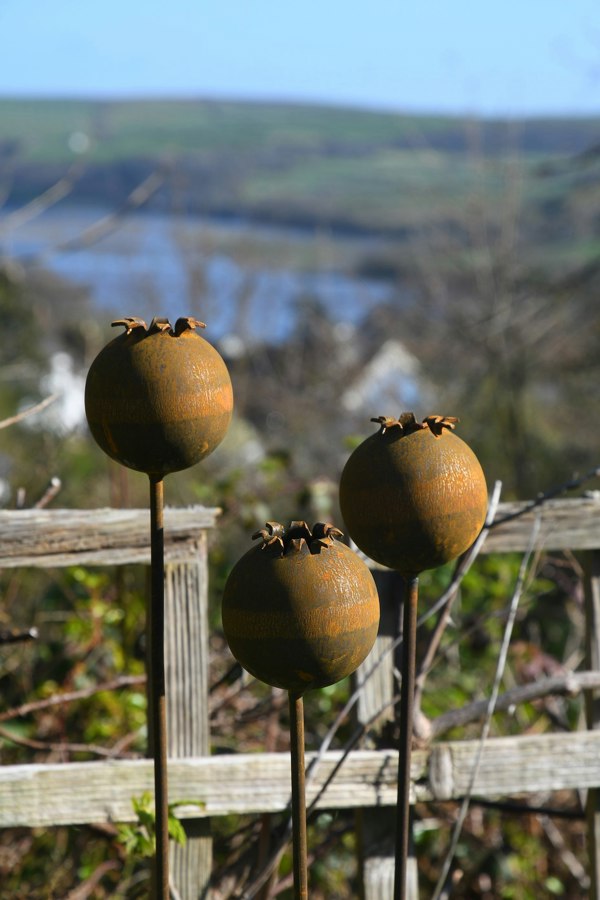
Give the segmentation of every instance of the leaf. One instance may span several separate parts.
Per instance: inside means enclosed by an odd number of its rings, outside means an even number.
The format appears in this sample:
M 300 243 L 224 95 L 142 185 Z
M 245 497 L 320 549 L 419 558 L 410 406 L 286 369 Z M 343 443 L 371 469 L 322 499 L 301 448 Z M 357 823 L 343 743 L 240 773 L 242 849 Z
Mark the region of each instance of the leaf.
M 168 819 L 168 830 L 169 836 L 181 846 L 185 846 L 187 841 L 186 833 L 182 822 L 171 814 Z

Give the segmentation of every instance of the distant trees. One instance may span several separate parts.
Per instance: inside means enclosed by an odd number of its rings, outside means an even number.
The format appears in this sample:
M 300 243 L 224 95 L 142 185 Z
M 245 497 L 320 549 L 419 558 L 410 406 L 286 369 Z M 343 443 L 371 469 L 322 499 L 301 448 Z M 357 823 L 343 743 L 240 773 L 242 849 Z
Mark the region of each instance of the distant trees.
M 376 312 L 371 325 L 381 337 L 400 334 L 409 350 L 418 358 L 438 397 L 439 412 L 459 415 L 490 476 L 503 479 L 505 494 L 524 498 L 573 473 L 596 465 L 600 431 L 598 407 L 600 308 L 596 301 L 600 279 L 600 262 L 593 248 L 599 222 L 590 218 L 588 204 L 581 213 L 583 183 L 600 201 L 600 164 L 582 171 L 578 159 L 560 168 L 562 204 L 561 224 L 540 220 L 540 210 L 507 166 L 504 203 L 492 207 L 484 196 L 468 198 L 456 210 L 456 227 L 425 229 L 412 241 L 412 267 L 407 262 L 407 251 L 401 250 L 398 279 L 410 282 L 416 299 L 404 314 L 391 305 Z

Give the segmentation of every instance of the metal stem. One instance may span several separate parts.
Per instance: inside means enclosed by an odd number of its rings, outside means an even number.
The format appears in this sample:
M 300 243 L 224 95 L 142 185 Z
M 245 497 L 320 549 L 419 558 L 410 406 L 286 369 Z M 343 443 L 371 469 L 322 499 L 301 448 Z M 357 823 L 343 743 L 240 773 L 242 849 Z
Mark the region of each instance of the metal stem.
M 403 631 L 401 673 L 402 677 L 400 710 L 398 719 L 399 734 L 398 791 L 397 812 L 394 900 L 404 900 L 407 880 L 407 865 L 410 829 L 410 774 L 416 658 L 416 635 L 418 588 L 418 577 L 410 577 L 405 580 L 403 611 Z
M 157 900 L 169 900 L 168 813 L 167 757 L 165 676 L 164 663 L 164 525 L 163 520 L 164 494 L 162 478 L 150 475 L 151 551 L 150 632 L 149 678 L 150 686 L 150 712 L 149 719 L 151 751 L 154 759 L 155 816 L 156 844 L 153 879 L 153 897 Z
M 302 695 L 289 691 L 291 757 L 292 805 L 293 848 L 294 900 L 308 900 L 307 843 L 304 738 L 304 715 Z

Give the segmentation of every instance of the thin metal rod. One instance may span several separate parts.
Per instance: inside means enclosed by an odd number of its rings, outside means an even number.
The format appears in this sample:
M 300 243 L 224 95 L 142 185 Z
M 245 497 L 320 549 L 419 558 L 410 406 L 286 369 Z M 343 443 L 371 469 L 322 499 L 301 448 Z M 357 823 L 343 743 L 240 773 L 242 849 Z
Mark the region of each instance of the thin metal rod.
M 150 651 L 149 662 L 150 706 L 149 724 L 150 732 L 150 746 L 154 761 L 155 817 L 156 839 L 153 879 L 153 897 L 157 900 L 169 900 L 168 811 L 165 668 L 164 670 L 164 527 L 163 518 L 164 500 L 163 479 L 150 475 L 151 554 L 150 627 Z
M 306 804 L 305 785 L 304 722 L 303 696 L 289 691 L 291 758 L 292 804 L 293 848 L 294 900 L 308 900 L 307 846 Z
M 416 657 L 416 634 L 418 591 L 418 577 L 409 577 L 405 582 L 403 609 L 403 631 L 401 672 L 402 676 L 400 709 L 398 718 L 399 732 L 398 790 L 397 811 L 394 900 L 404 900 L 406 895 L 408 854 L 411 816 L 410 807 L 410 777 Z

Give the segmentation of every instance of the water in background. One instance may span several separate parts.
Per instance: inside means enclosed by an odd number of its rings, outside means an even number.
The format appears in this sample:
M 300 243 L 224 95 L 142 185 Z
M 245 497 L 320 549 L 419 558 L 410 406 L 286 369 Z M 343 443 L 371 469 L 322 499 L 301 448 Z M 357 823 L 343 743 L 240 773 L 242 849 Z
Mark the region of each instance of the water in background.
M 93 208 L 55 208 L 9 231 L 5 226 L 0 235 L 0 252 L 31 264 L 33 260 L 51 270 L 88 288 L 96 308 L 115 315 L 167 316 L 173 321 L 180 315 L 194 315 L 210 324 L 210 339 L 239 337 L 247 344 L 261 341 L 278 342 L 288 337 L 295 325 L 303 303 L 317 300 L 332 321 L 356 324 L 373 308 L 392 297 L 392 287 L 384 282 L 360 278 L 329 270 L 310 271 L 259 265 L 246 266 L 227 253 L 207 250 L 206 235 L 210 229 L 245 230 L 249 235 L 260 232 L 262 241 L 283 239 L 281 230 L 260 228 L 240 222 L 216 223 L 194 218 L 147 212 L 127 215 L 119 220 L 119 228 L 89 246 L 74 250 L 56 248 L 80 237 L 88 227 L 107 213 Z M 289 229 L 286 239 L 302 242 L 316 238 Z

